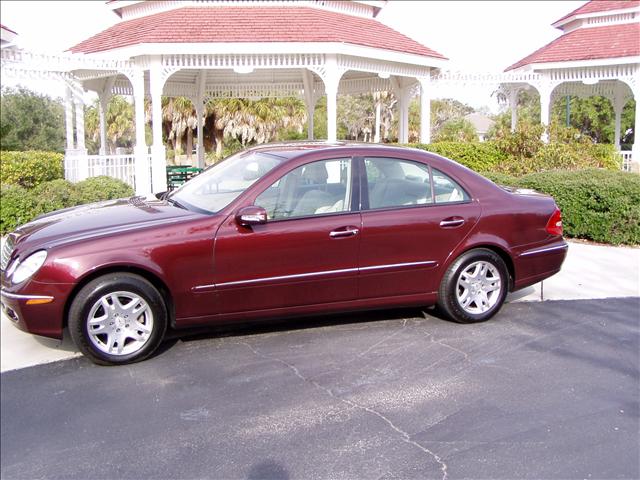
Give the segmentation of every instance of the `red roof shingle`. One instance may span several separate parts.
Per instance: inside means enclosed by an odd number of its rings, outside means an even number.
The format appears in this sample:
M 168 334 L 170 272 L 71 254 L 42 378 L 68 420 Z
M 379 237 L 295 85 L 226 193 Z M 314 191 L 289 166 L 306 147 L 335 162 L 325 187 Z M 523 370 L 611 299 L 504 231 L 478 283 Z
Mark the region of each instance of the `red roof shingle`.
M 507 68 L 506 71 L 514 69 L 530 64 L 537 63 L 560 62 L 636 56 L 640 56 L 640 24 L 635 23 L 578 29 L 565 34 L 516 63 Z
M 145 43 L 219 43 L 242 42 L 327 42 L 352 44 L 444 59 L 446 57 L 375 20 L 307 7 L 274 7 L 269 6 L 225 7 L 184 7 L 122 22 L 115 25 L 70 48 L 73 53 L 92 53 Z
M 575 15 L 589 14 L 599 12 L 632 8 L 640 6 L 640 0 L 591 0 L 577 9 L 571 12 L 553 23 L 554 25 L 562 21 Z

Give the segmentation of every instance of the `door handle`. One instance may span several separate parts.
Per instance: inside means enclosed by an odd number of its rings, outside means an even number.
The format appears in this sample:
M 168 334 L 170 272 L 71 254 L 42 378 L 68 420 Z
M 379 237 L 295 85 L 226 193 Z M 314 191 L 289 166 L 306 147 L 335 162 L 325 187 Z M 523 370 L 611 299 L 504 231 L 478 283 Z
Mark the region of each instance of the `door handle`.
M 331 231 L 329 235 L 331 239 L 332 238 L 342 238 L 354 236 L 358 234 L 359 232 L 360 231 L 356 228 L 346 228 L 343 230 L 337 230 Z
M 450 228 L 457 227 L 463 225 L 465 221 L 463 218 L 457 217 L 451 217 L 444 219 L 440 222 L 440 226 L 445 228 L 450 227 Z

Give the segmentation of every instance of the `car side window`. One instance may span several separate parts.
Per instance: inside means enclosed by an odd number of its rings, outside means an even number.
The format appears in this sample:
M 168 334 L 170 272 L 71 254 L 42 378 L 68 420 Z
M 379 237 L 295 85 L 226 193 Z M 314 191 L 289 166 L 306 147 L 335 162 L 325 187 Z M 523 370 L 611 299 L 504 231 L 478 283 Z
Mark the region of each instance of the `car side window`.
M 269 220 L 278 220 L 349 211 L 351 202 L 352 168 L 351 158 L 342 158 L 313 162 L 296 168 L 279 179 L 257 197 L 254 203 L 266 209 Z
M 432 169 L 433 181 L 435 197 L 435 203 L 437 204 L 467 201 L 471 198 L 466 191 L 455 181 L 448 176 L 436 169 Z
M 364 159 L 368 185 L 369 199 L 369 208 L 374 209 L 424 204 L 428 204 L 433 202 L 429 169 L 427 165 L 412 161 L 389 158 L 381 158 L 371 157 Z

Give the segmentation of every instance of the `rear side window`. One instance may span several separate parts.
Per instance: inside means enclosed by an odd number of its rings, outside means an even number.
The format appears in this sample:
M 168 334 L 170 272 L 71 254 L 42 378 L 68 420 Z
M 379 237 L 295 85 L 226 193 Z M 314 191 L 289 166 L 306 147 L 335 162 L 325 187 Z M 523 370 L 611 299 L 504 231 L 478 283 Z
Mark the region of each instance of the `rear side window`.
M 369 208 L 374 209 L 409 206 L 414 205 L 429 204 L 433 202 L 429 166 L 411 161 L 388 158 L 369 157 L 364 159 L 369 193 Z
M 470 197 L 466 191 L 455 181 L 440 171 L 435 169 L 432 169 L 433 182 L 435 202 L 437 204 L 470 201 Z

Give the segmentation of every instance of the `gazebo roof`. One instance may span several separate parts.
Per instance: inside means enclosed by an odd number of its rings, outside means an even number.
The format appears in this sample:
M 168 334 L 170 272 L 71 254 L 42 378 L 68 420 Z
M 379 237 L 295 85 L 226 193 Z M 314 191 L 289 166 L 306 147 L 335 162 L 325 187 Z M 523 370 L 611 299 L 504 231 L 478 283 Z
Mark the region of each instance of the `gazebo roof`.
M 640 23 L 628 23 L 606 26 L 577 29 L 563 35 L 507 68 L 506 71 L 516 69 L 527 65 L 540 63 L 561 62 L 630 57 L 640 56 Z
M 187 6 L 121 22 L 70 48 L 73 53 L 88 54 L 107 51 L 140 44 L 230 43 L 277 42 L 300 43 L 338 43 L 362 46 L 442 59 L 446 57 L 379 22 L 371 18 L 366 18 L 308 7 L 256 6 L 235 6 L 195 7 Z
M 624 10 L 640 6 L 640 0 L 592 0 L 564 16 L 552 24 L 554 26 L 559 27 L 573 17 L 603 12 L 608 12 L 616 10 Z

